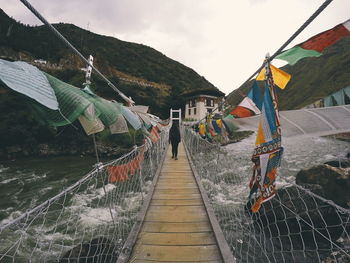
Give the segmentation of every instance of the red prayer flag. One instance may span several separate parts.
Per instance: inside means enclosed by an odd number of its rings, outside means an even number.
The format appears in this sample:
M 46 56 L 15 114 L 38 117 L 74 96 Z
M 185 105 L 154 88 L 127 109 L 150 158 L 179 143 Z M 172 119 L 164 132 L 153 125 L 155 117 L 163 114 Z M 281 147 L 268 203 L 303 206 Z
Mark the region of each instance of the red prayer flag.
M 110 183 L 119 182 L 123 182 L 127 180 L 128 178 L 128 170 L 126 166 L 127 165 L 123 165 L 113 166 L 112 165 L 107 167 L 108 178 L 108 182 Z
M 233 109 L 230 113 L 232 115 L 237 118 L 243 118 L 253 116 L 255 115 L 255 113 L 249 109 L 241 106 L 237 106 L 237 107 Z
M 157 130 L 156 126 L 152 127 L 150 135 L 150 139 L 151 139 L 153 143 L 157 142 L 159 138 L 160 138 L 158 133 Z
M 333 28 L 326 31 L 320 33 L 316 35 L 299 45 L 302 48 L 309 50 L 314 50 L 321 53 L 324 49 L 332 45 L 340 39 L 346 36 L 350 36 L 350 20 L 349 20 L 344 23 L 338 25 Z

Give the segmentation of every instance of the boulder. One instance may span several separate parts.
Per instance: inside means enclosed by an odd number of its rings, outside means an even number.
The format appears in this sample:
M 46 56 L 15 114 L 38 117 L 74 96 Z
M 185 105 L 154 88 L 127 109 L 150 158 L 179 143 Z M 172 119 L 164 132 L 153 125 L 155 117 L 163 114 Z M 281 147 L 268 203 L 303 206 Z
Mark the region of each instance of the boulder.
M 276 196 L 263 204 L 257 213 L 252 213 L 250 208 L 253 202 L 249 202 L 246 206 L 246 210 L 250 215 L 253 221 L 255 236 L 261 239 L 263 237 L 267 255 L 278 254 L 287 262 L 313 262 L 316 250 L 321 253 L 320 258 L 326 258 L 332 252 L 333 246 L 332 242 L 336 242 L 344 232 L 344 223 L 347 220 L 339 214 L 334 207 L 309 194 L 304 190 L 296 186 L 291 186 L 277 190 Z M 319 195 L 324 194 L 321 185 L 307 185 L 309 190 Z M 304 251 L 309 251 L 311 254 L 305 258 Z
M 333 167 L 342 168 L 349 168 L 350 166 L 350 161 L 348 160 L 334 160 L 330 161 L 323 163 Z
M 334 201 L 337 204 L 345 208 L 350 208 L 350 168 L 339 168 L 333 167 L 325 164 L 323 165 L 318 165 L 308 169 L 302 170 L 296 175 L 296 184 L 303 185 L 307 184 L 310 185 L 317 185 L 322 188 L 322 192 L 320 195 L 326 198 L 326 199 Z

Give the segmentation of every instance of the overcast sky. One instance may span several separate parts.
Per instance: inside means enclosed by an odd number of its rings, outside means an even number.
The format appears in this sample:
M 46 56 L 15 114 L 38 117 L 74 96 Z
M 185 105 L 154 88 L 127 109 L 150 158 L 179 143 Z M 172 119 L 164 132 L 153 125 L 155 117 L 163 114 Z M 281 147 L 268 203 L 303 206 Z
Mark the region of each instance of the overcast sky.
M 50 0 L 28 0 L 50 23 L 64 22 L 71 23 L 99 34 L 108 35 L 127 41 L 145 44 L 154 48 L 171 58 L 180 62 L 193 69 L 221 90 L 227 94 L 241 85 L 261 64 L 267 52 L 274 53 L 302 24 L 325 0 L 190 0 Z M 320 32 L 328 29 L 350 18 L 350 0 L 334 0 L 289 47 L 293 46 Z M 37 25 L 42 23 L 18 0 L 0 0 L 0 7 L 9 15 L 25 24 Z M 281 63 L 273 62 L 278 67 Z

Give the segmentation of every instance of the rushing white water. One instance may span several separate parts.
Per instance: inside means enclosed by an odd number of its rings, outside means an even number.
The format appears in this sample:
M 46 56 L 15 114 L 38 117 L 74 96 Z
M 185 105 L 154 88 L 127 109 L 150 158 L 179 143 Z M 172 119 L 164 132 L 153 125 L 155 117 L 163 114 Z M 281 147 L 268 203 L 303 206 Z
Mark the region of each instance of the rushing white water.
M 346 158 L 346 154 L 350 152 L 350 143 L 348 142 L 338 140 L 331 138 L 319 137 L 301 138 L 299 139 L 295 137 L 293 138 L 289 138 L 283 139 L 282 144 L 284 151 L 282 162 L 282 164 L 278 171 L 279 180 L 286 181 L 294 180 L 296 173 L 302 169 L 306 169 L 318 164 L 322 164 L 328 161 L 335 160 L 342 160 Z M 239 165 L 238 172 L 245 174 L 250 179 L 252 163 L 250 160 L 254 149 L 255 135 L 253 135 L 245 139 L 240 142 L 226 146 L 225 148 L 230 154 L 236 165 Z

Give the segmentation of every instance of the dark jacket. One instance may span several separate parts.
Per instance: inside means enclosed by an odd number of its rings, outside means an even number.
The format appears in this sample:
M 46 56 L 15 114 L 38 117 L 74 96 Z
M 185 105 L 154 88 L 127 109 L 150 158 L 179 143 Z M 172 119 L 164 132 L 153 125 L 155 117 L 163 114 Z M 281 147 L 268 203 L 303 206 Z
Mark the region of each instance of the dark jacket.
M 181 140 L 180 132 L 178 127 L 176 125 L 172 125 L 172 126 L 169 133 L 169 142 L 174 143 L 179 143 Z

